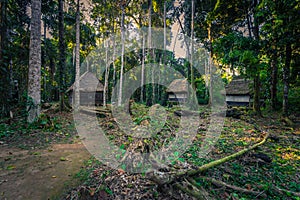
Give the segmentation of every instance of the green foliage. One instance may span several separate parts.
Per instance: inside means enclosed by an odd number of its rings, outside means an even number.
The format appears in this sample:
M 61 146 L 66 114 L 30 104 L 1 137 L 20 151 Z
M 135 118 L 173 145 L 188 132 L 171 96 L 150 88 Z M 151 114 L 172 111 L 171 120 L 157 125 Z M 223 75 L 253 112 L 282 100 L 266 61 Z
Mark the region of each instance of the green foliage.
M 195 80 L 196 92 L 198 103 L 199 104 L 207 104 L 209 99 L 208 94 L 208 90 L 207 92 L 208 88 L 207 89 L 206 84 L 203 78 L 196 78 Z
M 299 86 L 295 86 L 290 88 L 289 99 L 289 111 L 292 113 L 296 113 L 300 111 L 300 101 L 299 96 L 300 92 L 300 88 Z M 283 93 L 283 87 L 282 83 L 280 83 L 278 89 L 278 103 L 282 105 Z
M 299 97 L 300 91 L 300 87 L 298 86 L 296 86 L 290 89 L 289 102 L 290 108 L 288 109 L 294 113 L 300 112 L 300 101 Z
M 75 174 L 75 178 L 79 179 L 82 182 L 86 182 L 88 184 L 90 181 L 91 183 L 90 176 L 95 167 L 99 166 L 101 164 L 98 160 L 93 157 L 91 157 L 91 158 L 85 161 L 84 160 L 84 164 L 85 168 L 82 168 L 79 172 Z M 103 175 L 103 178 L 107 177 L 106 176 L 105 172 Z
M 269 92 L 271 71 L 270 62 L 275 59 L 280 71 L 284 65 L 286 45 L 291 44 L 292 50 L 291 66 L 292 76 L 290 80 L 291 88 L 298 84 L 299 65 L 300 61 L 298 57 L 299 47 L 299 2 L 291 0 L 285 1 L 281 0 L 276 3 L 271 0 L 261 0 L 256 6 L 249 0 L 241 2 L 236 0 L 223 1 L 215 0 L 195 1 L 195 38 L 211 51 L 215 59 L 225 69 L 232 68 L 252 79 L 258 72 L 263 77 L 261 86 L 266 97 L 270 98 Z M 19 81 L 19 95 L 27 89 L 27 78 L 30 31 L 29 27 L 30 19 L 26 10 L 31 1 L 15 1 L 9 0 L 1 2 L 4 6 L 2 11 L 3 17 L 0 22 L 1 28 L 1 45 L 0 54 L 1 58 L 0 65 L 1 74 L 6 74 L 0 78 L 1 92 L 5 98 L 1 98 L 1 112 L 2 116 L 8 116 L 12 102 L 10 91 L 12 87 L 10 77 Z M 59 79 L 61 72 L 65 77 L 65 89 L 73 83 L 74 79 L 73 54 L 75 35 L 75 21 L 76 5 L 75 1 L 68 1 L 68 8 L 65 12 L 65 25 L 66 67 L 62 72 L 57 71 L 59 54 L 58 49 L 58 1 L 46 0 L 42 2 L 42 19 L 50 36 L 43 38 L 42 53 L 42 77 L 42 101 L 47 102 L 58 99 Z M 118 1 L 111 0 L 107 1 L 93 0 L 92 8 L 90 17 L 96 21 L 93 25 L 87 22 L 84 11 L 81 17 L 85 23 L 81 23 L 81 61 L 89 54 L 97 42 L 102 41 L 112 34 L 120 31 L 120 22 L 121 8 Z M 148 27 L 148 20 L 146 16 L 148 11 L 148 1 L 128 1 L 125 6 L 125 26 L 135 23 L 138 27 Z M 191 1 L 181 1 L 175 9 L 173 0 L 167 0 L 167 26 L 169 27 L 184 13 L 191 13 Z M 167 64 L 190 79 L 190 68 L 188 62 L 175 58 L 172 52 L 167 52 Z M 152 0 L 152 27 L 163 27 L 163 6 L 165 1 Z M 140 52 L 129 52 L 125 59 L 125 72 L 140 65 Z M 205 90 L 200 80 L 197 86 L 198 103 L 205 104 L 208 97 L 203 94 Z M 184 14 L 184 33 L 191 35 L 191 14 Z M 148 85 L 146 96 L 151 96 L 152 87 L 161 91 L 160 96 L 165 96 L 164 88 Z M 156 50 L 154 63 L 158 63 L 163 53 Z M 120 71 L 118 63 L 120 59 L 116 58 L 116 70 L 117 78 Z M 92 65 L 89 70 L 97 72 L 97 65 Z M 294 104 L 295 96 L 292 88 L 290 96 Z M 156 97 L 155 102 L 164 102 L 164 98 Z M 208 26 L 211 31 L 211 41 L 208 41 Z M 258 38 L 254 37 L 254 30 L 258 27 Z M 113 88 L 114 82 L 110 81 L 109 88 Z M 201 76 L 195 72 L 195 79 Z M 209 48 L 212 41 L 214 48 Z M 110 76 L 114 70 L 111 66 Z M 134 99 L 141 95 L 136 93 Z M 169 41 L 173 35 L 168 37 L 167 44 Z M 278 74 L 281 81 L 282 74 Z M 146 62 L 152 61 L 149 57 Z

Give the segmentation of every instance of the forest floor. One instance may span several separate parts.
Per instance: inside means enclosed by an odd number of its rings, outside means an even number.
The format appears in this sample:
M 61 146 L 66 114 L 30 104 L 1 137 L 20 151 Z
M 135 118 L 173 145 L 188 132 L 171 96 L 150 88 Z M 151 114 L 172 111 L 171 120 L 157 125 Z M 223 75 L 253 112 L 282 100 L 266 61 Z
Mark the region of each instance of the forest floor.
M 0 200 L 33 200 L 60 199 L 62 195 L 74 187 L 81 183 L 75 176 L 85 164 L 91 155 L 80 141 L 72 125 L 70 113 L 47 113 L 47 115 L 42 115 L 41 119 L 31 127 L 29 127 L 21 122 L 14 122 L 9 126 L 5 127 L 1 127 L 2 134 L 7 136 L 0 139 Z
M 8 121 L 0 125 L 0 199 L 83 199 L 196 199 L 182 191 L 174 189 L 173 185 L 158 186 L 144 174 L 131 174 L 122 169 L 112 169 L 93 158 L 83 145 L 81 139 L 76 132 L 72 118 L 72 113 L 61 113 L 47 110 L 35 124 L 29 126 L 17 121 Z M 251 151 L 231 161 L 211 169 L 193 178 L 206 199 L 289 199 L 300 200 L 300 116 L 295 114 L 290 117 L 296 123 L 292 127 L 285 124 L 280 118 L 278 113 L 264 113 L 264 118 L 252 116 L 251 112 L 238 110 L 233 113 L 227 113 L 232 117 L 226 117 L 222 132 L 214 149 L 204 158 L 198 158 L 197 153 L 199 145 L 209 123 L 209 119 L 200 125 L 198 133 L 191 148 L 172 164 L 177 170 L 185 165 L 192 167 L 199 166 L 221 158 L 253 145 L 261 140 L 261 130 L 268 131 L 270 135 L 266 143 Z M 122 134 L 115 119 L 109 114 L 107 115 L 102 113 L 98 115 L 100 124 L 108 133 L 108 137 L 124 149 L 131 147 L 136 142 L 141 142 Z M 167 129 L 162 129 L 163 133 L 154 140 L 145 142 L 159 146 L 159 141 L 166 139 L 164 135 L 169 134 L 172 138 L 172 131 L 177 130 L 180 117 L 173 114 L 177 107 L 167 109 Z M 147 116 L 149 109 L 144 106 L 136 105 L 133 109 L 132 119 L 136 125 L 149 126 L 152 119 Z M 204 108 L 204 118 L 209 115 Z M 249 193 L 238 189 L 241 188 L 251 191 Z

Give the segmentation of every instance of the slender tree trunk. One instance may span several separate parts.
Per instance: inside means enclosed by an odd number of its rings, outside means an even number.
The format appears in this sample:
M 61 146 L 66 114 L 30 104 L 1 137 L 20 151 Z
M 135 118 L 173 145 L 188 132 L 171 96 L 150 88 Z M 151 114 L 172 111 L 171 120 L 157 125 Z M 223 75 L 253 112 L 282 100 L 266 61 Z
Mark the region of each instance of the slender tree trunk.
M 75 63 L 76 63 L 76 55 L 75 55 L 75 50 L 76 50 L 76 41 L 75 41 L 75 47 L 73 47 L 73 49 L 72 49 L 72 66 L 75 67 Z M 76 73 L 76 69 L 75 69 L 75 73 Z M 75 28 L 76 29 L 76 28 Z M 75 40 L 76 40 L 76 39 Z
M 3 68 L 7 67 L 4 65 L 6 64 L 4 58 L 4 51 L 6 48 L 7 40 L 6 42 L 7 36 L 7 15 L 6 17 L 7 2 L 5 1 L 1 1 L 0 4 L 0 63 Z
M 116 48 L 115 33 L 115 21 L 113 21 L 113 53 L 112 57 L 113 63 L 112 62 L 113 66 L 113 80 L 112 87 L 112 91 L 114 91 L 116 79 L 116 71 L 115 60 Z
M 141 60 L 142 64 L 141 75 L 141 92 L 140 96 L 141 94 L 140 101 L 143 102 L 144 102 L 144 94 L 145 90 L 144 92 L 145 86 L 144 88 L 145 78 L 144 80 L 145 76 L 145 36 L 143 31 L 142 48 L 142 53 Z
M 164 11 L 163 15 L 164 25 L 164 43 L 163 60 L 163 64 L 162 77 L 165 78 L 166 76 L 165 71 L 166 71 L 165 67 L 166 69 L 166 63 L 167 57 L 166 53 L 167 39 L 166 18 L 166 12 L 167 14 L 166 5 L 167 7 L 166 3 L 168 2 L 164 1 Z M 163 90 L 161 86 L 158 86 L 161 88 L 160 95 L 159 93 L 160 98 L 162 101 L 163 103 L 164 101 L 163 97 L 164 98 L 161 94 L 163 94 Z
M 151 56 L 150 51 L 151 47 L 152 49 L 152 39 L 151 41 L 152 33 L 151 27 L 152 23 L 152 0 L 148 0 L 148 48 L 149 48 L 148 52 Z
M 212 105 L 213 101 L 213 54 L 212 43 L 211 28 L 211 24 L 210 22 L 208 29 L 208 39 L 210 43 L 210 54 L 208 63 L 209 79 L 209 104 Z
M 109 72 L 110 68 L 109 70 L 108 54 L 109 45 L 107 41 L 105 45 L 106 51 L 106 59 L 105 57 L 106 61 L 105 76 L 104 84 L 103 97 L 103 105 L 104 109 L 106 106 L 107 92 L 108 84 Z
M 192 8 L 191 25 L 191 59 L 190 63 L 191 79 L 191 84 L 193 88 L 194 89 L 195 89 L 194 78 L 193 61 L 194 45 L 194 9 L 195 11 L 194 4 L 194 0 L 192 0 L 191 5 L 192 3 L 191 10 Z
M 61 111 L 64 110 L 65 106 L 64 102 L 64 98 L 65 80 L 65 45 L 64 22 L 64 16 L 63 12 L 64 0 L 59 0 L 59 54 L 60 52 L 59 61 L 59 75 L 60 73 L 59 79 L 60 79 L 59 83 L 59 87 L 60 93 L 59 91 L 60 105 L 60 109 Z
M 257 67 L 256 65 L 257 69 L 254 76 L 254 97 L 253 108 L 254 112 L 258 115 L 261 115 L 260 102 L 260 70 L 258 66 Z M 255 40 L 259 41 L 259 23 L 257 17 L 254 16 L 254 25 L 252 29 L 253 29 L 253 33 Z M 253 7 L 254 11 L 256 9 L 258 4 L 258 0 L 254 0 L 253 3 Z M 255 16 L 255 13 L 254 14 Z
M 3 36 L 5 31 L 4 22 L 4 13 L 6 9 L 4 5 L 4 2 L 1 1 L 0 4 L 0 61 L 1 63 L 0 63 L 2 67 L 3 62 L 2 64 L 2 61 L 3 55 L 2 57 L 3 45 L 4 44 L 3 41 L 4 43 Z
M 13 65 L 13 61 L 11 56 L 10 55 L 9 66 L 9 73 L 10 71 L 9 78 L 10 83 L 9 81 L 8 94 L 8 98 L 11 100 L 13 100 L 13 96 L 14 84 L 14 78 Z
M 287 44 L 286 47 L 286 53 L 285 64 L 283 70 L 283 82 L 284 86 L 283 93 L 283 114 L 282 112 L 283 117 L 288 117 L 288 104 L 289 86 L 290 69 L 291 57 L 292 52 L 291 45 L 292 44 Z
M 32 7 L 31 8 L 31 20 L 30 27 L 31 25 L 30 42 L 29 64 L 28 77 L 28 91 L 29 103 L 27 107 L 28 112 L 28 116 L 27 121 L 31 123 L 36 120 L 36 119 L 40 114 L 41 92 L 40 94 L 41 88 L 41 32 L 41 0 L 32 0 L 31 3 Z
M 49 100 L 52 101 L 54 98 L 55 100 L 55 90 L 53 86 L 54 84 L 55 79 L 54 75 L 56 70 L 55 68 L 56 68 L 54 60 L 55 59 L 51 57 L 49 58 L 50 74 L 50 96 Z
M 260 107 L 260 80 L 259 74 L 256 74 L 254 78 L 254 100 L 253 109 L 255 113 L 259 115 L 261 114 Z
M 80 0 L 77 0 L 77 4 L 76 21 L 76 38 L 75 57 L 75 72 L 76 70 L 75 77 L 75 88 L 74 93 L 75 91 L 74 100 L 74 108 L 77 112 L 78 111 L 80 104 Z
M 8 60 L 5 52 L 7 52 L 7 11 L 6 13 L 7 7 L 7 1 L 1 1 L 0 4 L 0 71 L 1 69 L 0 74 L 5 74 L 8 70 L 9 69 Z M 1 92 L 0 98 L 0 102 L 1 106 L 0 111 L 0 116 L 6 116 L 9 114 L 10 108 L 9 98 L 7 98 L 9 95 L 9 89 L 5 86 L 9 85 L 9 76 L 0 76 L 0 94 Z
M 152 89 L 152 102 L 151 100 L 153 106 L 155 103 L 155 82 L 154 84 L 155 81 L 154 76 L 155 72 L 155 68 L 154 65 L 155 67 L 154 63 L 152 66 L 151 75 Z
M 166 66 L 166 58 L 167 60 L 166 55 L 166 51 L 167 41 L 166 34 L 167 36 L 166 29 L 166 0 L 164 3 L 164 47 L 163 62 L 164 69 Z
M 44 43 L 44 47 L 42 63 L 44 72 L 43 77 L 43 86 L 44 94 L 43 99 L 44 101 L 48 100 L 47 95 L 47 84 L 46 77 L 47 79 L 46 74 L 46 59 L 47 55 L 46 48 L 47 50 L 46 45 L 46 38 L 47 40 L 46 34 L 47 28 L 45 20 L 46 21 L 45 19 L 43 22 L 44 27 L 43 27 L 44 29 L 43 34 L 44 32 L 44 37 L 43 41 Z
M 161 61 L 161 57 L 160 56 L 158 63 L 157 62 L 157 67 L 158 73 L 157 71 L 158 75 L 158 79 L 157 82 L 159 83 L 161 79 L 161 75 L 160 64 L 162 60 Z M 161 98 L 160 91 L 160 84 L 159 86 L 157 83 L 156 88 L 157 94 L 156 92 L 157 101 L 159 102 L 161 100 L 160 96 Z
M 148 52 L 150 63 L 154 58 L 154 50 L 152 48 L 152 0 L 148 0 Z M 154 75 L 155 71 L 154 66 L 156 65 L 152 65 L 151 73 L 152 91 L 152 96 L 151 100 L 152 104 L 153 105 L 155 101 L 155 92 Z
M 122 42 L 121 40 L 122 45 L 121 50 L 121 64 L 120 79 L 120 83 L 118 99 L 118 106 L 121 106 L 122 104 L 122 97 L 123 83 L 123 79 L 124 63 L 124 58 L 125 42 L 125 33 L 124 22 L 125 12 L 124 5 L 122 5 L 122 10 L 121 27 L 121 38 Z
M 205 77 L 206 75 L 205 86 L 206 86 L 205 89 L 205 98 L 208 98 L 209 96 L 209 91 L 208 87 L 209 89 L 209 84 L 207 79 L 209 72 L 209 59 L 211 58 L 208 58 L 208 59 L 204 61 L 205 67 Z
M 252 30 L 251 25 L 251 16 L 248 12 L 247 15 L 247 25 L 248 29 L 249 37 L 252 38 L 252 33 L 251 28 Z
M 278 74 L 278 66 L 276 62 L 276 56 L 274 56 L 271 61 L 272 78 L 271 81 L 271 106 L 274 111 L 276 109 L 277 101 L 277 90 Z

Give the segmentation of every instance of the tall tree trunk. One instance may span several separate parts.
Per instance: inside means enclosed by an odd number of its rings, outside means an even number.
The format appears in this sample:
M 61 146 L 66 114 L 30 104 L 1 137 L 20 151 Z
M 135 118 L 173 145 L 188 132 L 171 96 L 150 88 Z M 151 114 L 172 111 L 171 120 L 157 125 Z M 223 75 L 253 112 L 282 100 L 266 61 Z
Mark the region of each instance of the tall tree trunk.
M 54 60 L 54 58 L 50 57 L 49 59 L 50 75 L 50 96 L 49 101 L 53 101 L 51 100 L 55 99 L 55 90 L 53 86 L 55 81 L 55 76 L 54 76 L 56 69 L 54 68 L 56 68 Z
M 276 61 L 276 56 L 273 56 L 273 57 L 271 61 L 271 68 L 272 72 L 271 79 L 271 106 L 273 110 L 276 110 L 277 100 L 277 90 L 278 74 L 278 66 L 276 62 L 277 60 Z
M 282 112 L 283 117 L 288 117 L 288 104 L 289 86 L 290 68 L 291 59 L 292 53 L 291 44 L 288 43 L 286 46 L 286 51 L 285 64 L 283 70 L 283 82 L 284 86 L 283 93 L 283 114 Z
M 144 102 L 144 97 L 145 89 L 144 85 L 145 81 L 144 77 L 145 79 L 145 35 L 143 31 L 142 35 L 143 33 L 142 42 L 142 53 L 141 60 L 142 64 L 141 75 L 141 92 L 140 101 L 143 102 Z
M 77 112 L 78 111 L 80 104 L 80 0 L 77 0 L 77 4 L 76 21 L 76 38 L 75 57 L 75 72 L 76 70 L 75 77 L 75 88 L 74 93 L 75 91 L 74 100 L 74 108 Z
M 250 38 L 254 37 L 255 40 L 259 40 L 259 25 L 257 17 L 255 15 L 255 9 L 257 9 L 258 1 L 259 0 L 253 0 L 252 6 L 250 7 L 248 12 L 247 15 L 247 25 L 249 36 Z M 257 68 L 254 75 L 254 95 L 253 108 L 254 112 L 258 115 L 261 115 L 260 102 L 260 70 L 258 66 L 256 66 Z M 253 16 L 253 25 L 252 22 L 252 17 L 250 16 Z M 253 13 L 250 12 L 252 11 Z
M 151 104 L 154 105 L 155 103 L 155 85 L 157 85 L 153 82 L 155 82 L 154 75 L 155 73 L 156 75 L 155 70 L 156 72 L 154 65 L 155 67 L 154 63 L 152 66 L 151 75 L 152 89 L 152 93 Z
M 5 11 L 6 10 L 5 6 L 5 2 L 2 2 L 1 0 L 0 5 L 0 63 L 2 67 L 3 62 L 2 64 L 3 55 L 2 57 L 3 51 L 3 46 L 4 42 L 3 38 L 5 30 L 5 25 L 4 21 Z
M 260 107 L 260 80 L 259 74 L 256 74 L 254 78 L 254 100 L 253 109 L 255 113 L 259 115 L 261 114 Z
M 10 81 L 9 85 L 8 90 L 8 95 L 7 97 L 11 100 L 13 100 L 14 86 L 14 80 L 13 65 L 13 61 L 11 56 L 8 57 L 10 57 L 9 62 L 9 73 L 10 71 L 9 78 L 9 83 Z
M 124 4 L 120 6 L 122 6 L 122 10 L 121 25 L 121 40 L 122 45 L 121 50 L 121 63 L 120 80 L 119 92 L 118 99 L 118 106 L 121 106 L 122 102 L 122 97 L 123 83 L 123 79 L 124 63 L 124 58 L 125 42 L 125 32 L 124 23 L 125 11 Z
M 44 94 L 42 98 L 44 101 L 48 101 L 49 100 L 48 97 L 47 92 L 48 94 L 47 87 L 47 83 L 46 78 L 47 80 L 46 71 L 46 63 L 47 51 L 46 42 L 47 38 L 46 34 L 47 28 L 46 24 L 46 20 L 43 20 L 43 35 L 44 33 L 43 38 L 44 48 L 42 52 L 42 64 L 44 72 L 43 77 L 43 88 Z
M 160 64 L 162 60 L 161 61 L 161 57 L 160 56 L 158 63 L 157 62 L 157 67 L 158 73 L 157 71 L 158 76 L 157 83 L 159 83 L 161 79 L 161 73 Z M 160 102 L 161 98 L 159 97 L 161 97 L 160 92 L 160 85 L 156 84 L 156 89 L 157 93 L 156 94 L 156 98 L 157 102 Z
M 59 61 L 59 72 L 60 76 L 59 77 L 59 92 L 60 104 L 60 108 L 61 112 L 65 107 L 64 100 L 65 81 L 65 58 L 65 44 L 64 21 L 64 16 L 63 12 L 64 6 L 64 0 L 59 0 L 59 42 L 59 54 L 60 52 Z
M 164 45 L 163 60 L 163 64 L 162 77 L 165 78 L 166 76 L 166 72 L 165 74 L 166 68 L 165 70 L 166 66 L 166 62 L 167 58 L 166 52 L 167 40 L 167 31 L 166 33 L 167 29 L 166 24 L 167 26 L 166 21 L 166 15 L 167 11 L 166 6 L 167 8 L 167 3 L 168 2 L 164 1 L 164 11 L 163 16 L 164 26 L 163 30 L 164 28 L 164 41 L 163 39 Z M 159 86 L 161 89 L 161 91 L 159 95 L 162 102 L 164 102 L 164 97 L 160 94 L 163 94 L 163 90 L 161 86 Z
M 105 60 L 106 60 L 105 77 L 104 83 L 103 98 L 103 106 L 105 109 L 106 105 L 107 94 L 108 84 L 109 72 L 110 68 L 109 70 L 108 54 L 109 45 L 107 41 L 105 45 L 106 56 Z
M 209 89 L 209 84 L 207 78 L 207 77 L 209 73 L 209 59 L 211 58 L 208 58 L 208 59 L 204 61 L 205 69 L 205 74 L 206 78 L 205 79 L 205 98 L 208 98 L 209 96 L 209 91 L 208 87 Z
M 115 32 L 115 21 L 113 21 L 113 53 L 112 57 L 113 63 L 112 61 L 113 67 L 113 80 L 112 87 L 112 91 L 114 91 L 116 79 L 116 68 L 115 63 L 116 47 Z M 113 103 L 112 101 L 111 103 Z
M 148 0 L 148 55 L 150 62 L 154 59 L 154 50 L 152 48 L 152 0 Z M 154 66 L 156 65 L 152 65 L 151 74 L 152 90 L 151 101 L 152 105 L 154 104 L 155 100 L 155 91 L 154 76 L 155 72 Z
M 151 27 L 152 23 L 152 0 L 148 0 L 148 54 L 151 55 L 150 50 L 151 52 L 152 45 L 152 41 L 151 39 L 152 35 L 152 31 Z
M 261 115 L 260 102 L 260 70 L 258 66 L 257 67 L 254 77 L 254 96 L 253 109 L 254 111 L 257 115 Z M 254 25 L 252 29 L 253 29 L 253 35 L 256 41 L 257 40 L 258 42 L 259 38 L 259 23 L 257 18 L 254 13 Z M 259 0 L 254 0 L 253 3 L 253 9 L 255 13 L 255 9 L 257 9 L 258 1 Z
M 209 79 L 209 105 L 212 105 L 213 101 L 213 57 L 212 40 L 211 27 L 212 23 L 210 23 L 208 29 L 208 39 L 210 43 L 210 54 L 208 62 Z
M 28 112 L 28 116 L 27 121 L 31 124 L 40 114 L 41 92 L 41 54 L 41 0 L 32 0 L 31 3 L 32 7 L 31 8 L 31 20 L 30 27 L 31 25 L 30 42 L 29 64 L 28 77 L 28 90 L 29 104 L 27 107 Z
M 0 4 L 0 63 L 3 68 L 7 67 L 4 65 L 8 63 L 5 63 L 4 58 L 5 57 L 4 54 L 7 42 L 6 40 L 7 38 L 7 15 L 6 17 L 7 2 L 5 1 L 1 1 Z
M 194 10 L 195 12 L 194 4 L 194 0 L 192 0 L 191 5 L 192 3 L 191 10 L 192 8 L 191 14 L 192 12 L 191 21 L 191 59 L 190 63 L 191 79 L 191 84 L 193 88 L 194 89 L 195 89 L 194 78 L 193 61 L 194 45 Z
M 6 13 L 7 7 L 7 1 L 1 1 L 0 4 L 0 74 L 4 74 L 7 73 L 9 68 L 8 61 L 6 54 L 7 46 L 7 11 Z M 1 92 L 0 98 L 0 102 L 1 106 L 0 111 L 0 116 L 6 116 L 8 115 L 10 110 L 10 106 L 9 99 L 7 98 L 9 95 L 9 90 L 6 85 L 10 85 L 9 75 L 6 76 L 2 75 L 0 77 L 0 94 Z
M 166 1 L 164 1 L 164 15 L 163 13 L 164 17 L 164 48 L 163 61 L 163 65 L 165 69 L 166 63 L 166 58 L 167 60 L 166 56 L 167 58 L 166 53 L 167 40 L 166 35 L 167 37 L 166 28 Z
M 247 16 L 247 25 L 249 37 L 252 38 L 252 33 L 251 29 L 252 31 L 251 22 L 251 16 L 248 12 L 246 16 Z

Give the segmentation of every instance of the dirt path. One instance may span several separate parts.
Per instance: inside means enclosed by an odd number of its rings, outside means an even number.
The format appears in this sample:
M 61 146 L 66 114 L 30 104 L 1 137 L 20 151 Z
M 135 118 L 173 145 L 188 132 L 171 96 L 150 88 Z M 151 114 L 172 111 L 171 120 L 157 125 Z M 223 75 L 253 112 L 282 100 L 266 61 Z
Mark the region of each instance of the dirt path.
M 73 175 L 78 172 L 83 165 L 84 161 L 89 159 L 90 155 L 89 153 L 82 144 L 55 144 L 48 148 L 40 150 L 23 150 L 18 148 L 0 145 L 0 200 L 25 200 L 36 200 L 57 199 L 69 188 L 76 185 Z

